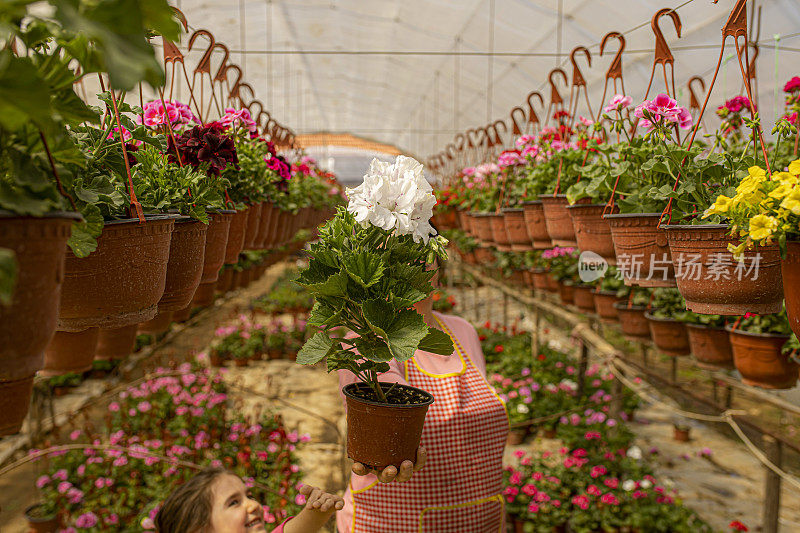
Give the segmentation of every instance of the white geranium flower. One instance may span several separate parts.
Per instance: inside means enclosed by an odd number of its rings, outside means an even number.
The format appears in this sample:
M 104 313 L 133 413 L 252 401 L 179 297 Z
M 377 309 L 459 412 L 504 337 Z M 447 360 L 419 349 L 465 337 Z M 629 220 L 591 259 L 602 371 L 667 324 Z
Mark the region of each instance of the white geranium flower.
M 642 457 L 642 450 L 637 446 L 632 446 L 632 447 L 628 449 L 626 455 L 631 458 L 636 460 L 640 460 Z
M 404 156 L 398 156 L 393 164 L 373 159 L 361 185 L 347 189 L 348 202 L 348 211 L 353 214 L 357 222 L 363 226 L 371 224 L 385 230 L 390 230 L 399 235 L 412 235 L 415 242 L 423 241 L 427 243 L 431 234 L 436 234 L 430 223 L 436 201 L 432 187 L 424 177 L 424 166 L 412 158 Z
M 516 409 L 518 413 L 525 414 L 525 413 L 529 413 L 529 409 L 527 405 L 523 404 L 519 404 Z
M 640 486 L 643 488 L 647 489 L 651 487 L 652 485 L 650 481 L 646 479 L 640 482 Z
M 625 481 L 624 481 L 622 485 L 623 490 L 630 492 L 631 491 L 636 487 L 636 482 L 630 479 L 629 479 Z

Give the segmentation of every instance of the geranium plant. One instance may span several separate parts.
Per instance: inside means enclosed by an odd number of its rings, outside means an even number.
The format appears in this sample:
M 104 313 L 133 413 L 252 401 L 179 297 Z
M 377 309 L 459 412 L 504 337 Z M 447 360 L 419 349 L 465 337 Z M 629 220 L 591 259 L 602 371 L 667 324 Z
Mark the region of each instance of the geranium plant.
M 424 299 L 434 290 L 430 282 L 435 272 L 426 266 L 445 256 L 445 240 L 435 234 L 429 223 L 435 201 L 431 186 L 424 178 L 422 165 L 409 157 L 399 156 L 394 164 L 373 160 L 361 186 L 348 190 L 349 202 L 347 209 L 340 207 L 336 216 L 321 228 L 319 242 L 309 247 L 310 262 L 297 280 L 317 299 L 307 323 L 321 329 L 307 341 L 298 354 L 298 363 L 314 364 L 327 357 L 328 371 L 348 369 L 369 385 L 374 399 L 387 402 L 387 395 L 377 375 L 388 370 L 390 360 L 404 361 L 410 359 L 417 349 L 448 355 L 454 350 L 450 337 L 438 329 L 429 327 L 412 306 Z M 354 336 L 329 335 L 329 330 L 342 327 L 352 332 Z

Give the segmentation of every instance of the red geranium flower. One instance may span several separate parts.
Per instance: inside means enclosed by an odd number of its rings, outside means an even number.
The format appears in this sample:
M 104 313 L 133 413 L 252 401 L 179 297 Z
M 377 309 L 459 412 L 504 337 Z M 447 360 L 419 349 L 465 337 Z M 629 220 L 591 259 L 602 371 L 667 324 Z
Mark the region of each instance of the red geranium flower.
M 748 528 L 742 522 L 735 520 L 728 524 L 730 528 L 735 531 L 748 531 Z M 797 79 L 800 80 L 800 78 Z
M 789 80 L 785 85 L 783 90 L 787 93 L 792 93 L 800 91 L 800 76 L 795 76 Z
M 504 350 L 504 346 L 500 345 L 496 345 L 494 349 L 495 353 L 502 353 Z

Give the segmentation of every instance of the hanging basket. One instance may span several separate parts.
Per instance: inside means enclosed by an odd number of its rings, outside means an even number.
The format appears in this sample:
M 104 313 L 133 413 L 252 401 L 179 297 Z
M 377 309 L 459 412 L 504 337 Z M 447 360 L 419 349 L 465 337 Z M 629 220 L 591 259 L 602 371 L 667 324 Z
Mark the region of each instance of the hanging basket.
M 512 250 L 511 245 L 505 224 L 505 217 L 503 213 L 491 213 L 488 218 L 490 222 L 491 232 L 491 242 L 493 242 L 499 251 L 508 252 Z
M 570 283 L 558 282 L 558 291 L 560 300 L 563 305 L 574 305 L 574 286 Z
M 164 292 L 172 231 L 177 215 L 148 215 L 145 223 L 141 223 L 136 219 L 126 219 L 107 222 L 98 241 L 97 249 L 85 258 L 77 258 L 68 250 L 65 263 L 65 275 L 59 312 L 58 329 L 64 331 L 81 331 L 91 327 L 114 328 L 142 322 L 154 318 L 158 309 L 158 303 Z
M 151 320 L 139 324 L 137 332 L 138 334 L 151 335 L 156 336 L 164 333 L 168 331 L 173 321 L 173 312 L 164 312 L 159 314 Z
M 794 387 L 797 383 L 800 366 L 786 354 L 781 353 L 782 347 L 790 336 L 746 332 L 735 329 L 730 325 L 725 328 L 729 331 L 735 367 L 741 375 L 743 384 L 770 389 L 789 389 Z
M 733 356 L 729 332 L 724 328 L 715 328 L 699 324 L 686 324 L 691 352 L 699 367 L 714 370 L 733 368 Z
M 618 322 L 619 318 L 617 309 L 614 306 L 614 304 L 621 301 L 624 303 L 617 295 L 616 291 L 604 291 L 596 289 L 592 291 L 595 310 L 601 321 L 609 323 Z
M 255 247 L 261 225 L 261 218 L 262 204 L 258 203 L 250 206 L 247 212 L 247 225 L 245 231 L 243 250 L 250 250 L 255 249 Z
M 225 264 L 237 264 L 239 255 L 243 249 L 248 219 L 248 209 L 238 211 L 235 211 L 229 223 L 229 232 L 225 248 L 224 261 Z
M 547 249 L 552 248 L 553 244 L 550 238 L 544 216 L 544 211 L 543 204 L 541 200 L 529 201 L 523 203 L 523 213 L 528 235 L 534 249 Z
M 761 314 L 773 314 L 781 311 L 783 299 L 780 252 L 777 244 L 757 247 L 744 252 L 744 262 L 740 265 L 728 249 L 729 244 L 739 244 L 738 239 L 729 235 L 730 227 L 726 225 L 669 225 L 664 227 L 675 267 L 677 287 L 685 299 L 687 308 L 700 314 L 741 315 L 750 312 Z M 748 268 L 757 266 L 757 272 L 747 273 Z
M 14 251 L 17 268 L 17 278 L 10 305 L 0 304 L 0 408 L 0 437 L 18 432 L 27 413 L 32 390 L 33 376 L 43 365 L 45 349 L 55 333 L 64 271 L 64 261 L 72 223 L 81 217 L 76 213 L 52 213 L 45 217 L 27 217 L 0 210 L 0 247 Z
M 648 322 L 653 342 L 658 349 L 665 354 L 674 357 L 688 355 L 691 353 L 687 331 L 685 324 L 672 318 L 658 318 L 648 312 L 644 314 Z
M 575 233 L 571 218 L 567 210 L 569 203 L 565 194 L 552 195 L 548 194 L 539 196 L 543 206 L 545 222 L 549 236 L 554 246 L 571 247 L 576 247 L 577 245 Z
M 229 239 L 232 229 L 232 225 L 236 217 L 236 211 L 222 211 L 209 213 L 209 223 L 205 241 L 204 258 L 202 273 L 200 283 L 209 283 L 214 281 L 218 278 L 219 272 L 225 261 Z
M 521 252 L 527 251 L 532 249 L 531 241 L 528 235 L 527 227 L 525 223 L 524 212 L 524 208 L 506 208 L 502 210 L 504 218 L 505 227 L 509 243 L 512 251 Z
M 674 269 L 665 232 L 658 228 L 661 213 L 627 213 L 625 214 L 608 214 L 604 216 L 610 225 L 617 264 L 623 273 L 623 280 L 626 285 L 636 285 L 644 287 L 676 287 Z
M 549 274 L 546 270 L 542 269 L 534 269 L 531 273 L 534 289 L 539 291 L 548 292 L 549 290 L 549 281 L 548 283 Z
M 261 202 L 261 208 L 258 233 L 256 239 L 255 245 L 257 249 L 262 250 L 266 248 L 272 221 L 274 208 L 272 204 L 268 202 Z
M 45 361 L 44 368 L 38 373 L 46 378 L 70 373 L 81 374 L 91 369 L 99 338 L 99 328 L 94 327 L 78 332 L 57 331 L 47 348 L 45 352 Z
M 176 221 L 171 238 L 164 293 L 161 298 L 158 305 L 159 312 L 167 312 L 180 309 L 189 304 L 200 282 L 203 270 L 207 231 L 209 226 L 199 221 L 193 220 L 187 217 Z
M 578 249 L 582 251 L 591 251 L 603 257 L 609 265 L 616 265 L 616 258 L 610 225 L 603 217 L 605 204 L 578 204 L 567 206 L 567 211 L 571 217 Z
M 790 326 L 795 334 L 800 336 L 800 242 L 787 242 L 787 253 L 786 258 L 781 261 L 781 273 L 784 286 L 790 288 L 784 292 L 785 305 Z
M 648 320 L 644 317 L 647 310 L 646 306 L 628 306 L 626 302 L 622 301 L 612 304 L 617 311 L 620 324 L 623 335 L 630 340 L 637 341 L 647 341 L 651 340 L 651 331 Z
M 595 308 L 593 290 L 592 286 L 588 285 L 575 285 L 573 293 L 573 300 L 576 307 L 584 312 L 595 313 Z
M 108 328 L 99 330 L 97 345 L 95 353 L 95 360 L 118 360 L 123 359 L 132 353 L 135 347 L 138 325 L 131 325 L 119 328 Z

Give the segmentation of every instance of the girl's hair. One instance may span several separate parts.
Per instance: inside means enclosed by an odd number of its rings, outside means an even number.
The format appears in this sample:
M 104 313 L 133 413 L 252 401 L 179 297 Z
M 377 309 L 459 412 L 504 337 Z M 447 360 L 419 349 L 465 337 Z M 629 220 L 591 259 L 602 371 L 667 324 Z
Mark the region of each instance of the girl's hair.
M 157 533 L 193 533 L 206 527 L 210 524 L 212 507 L 211 488 L 216 479 L 223 475 L 236 475 L 223 468 L 209 468 L 204 470 L 178 487 L 167 497 L 157 515 L 155 520 Z

